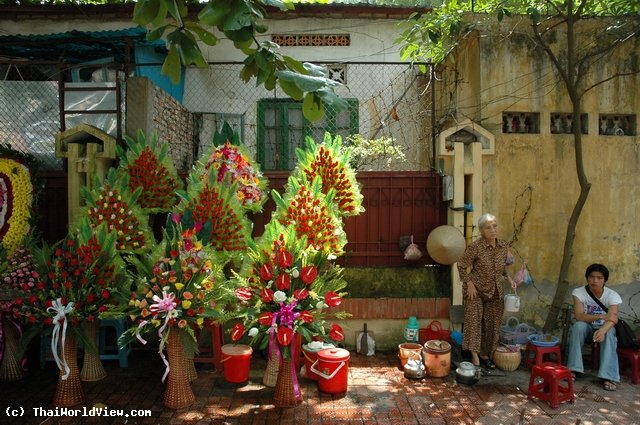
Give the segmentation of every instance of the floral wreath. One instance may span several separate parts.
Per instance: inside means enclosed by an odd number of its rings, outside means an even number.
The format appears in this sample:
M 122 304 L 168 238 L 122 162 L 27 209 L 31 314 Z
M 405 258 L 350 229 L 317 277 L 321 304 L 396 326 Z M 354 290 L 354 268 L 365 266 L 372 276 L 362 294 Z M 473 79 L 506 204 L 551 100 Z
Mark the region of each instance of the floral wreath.
M 2 244 L 7 250 L 9 254 L 13 253 L 20 245 L 25 235 L 29 232 L 30 224 L 29 224 L 31 208 L 33 197 L 33 188 L 29 171 L 22 163 L 10 158 L 0 158 L 0 237 Z

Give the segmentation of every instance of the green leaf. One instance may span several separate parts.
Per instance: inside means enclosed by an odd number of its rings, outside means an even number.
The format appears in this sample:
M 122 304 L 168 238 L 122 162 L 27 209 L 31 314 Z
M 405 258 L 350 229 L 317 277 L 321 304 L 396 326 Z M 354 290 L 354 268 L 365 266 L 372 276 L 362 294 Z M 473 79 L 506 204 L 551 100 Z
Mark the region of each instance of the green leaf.
M 278 83 L 285 93 L 293 99 L 296 100 L 302 100 L 304 93 L 295 83 L 281 79 L 278 79 Z
M 170 25 L 165 25 L 147 33 L 146 39 L 149 41 L 155 41 L 161 39 L 166 29 L 170 27 Z
M 218 39 L 212 32 L 208 31 L 196 24 L 191 22 L 186 24 L 186 28 L 196 34 L 201 41 L 210 46 L 217 45 Z
M 327 73 L 327 68 L 324 66 L 316 65 L 312 63 L 306 62 L 303 65 L 304 69 L 306 70 L 309 75 L 317 77 L 326 77 Z
M 182 17 L 180 13 L 180 8 L 178 4 L 177 5 L 177 0 L 162 0 L 162 2 L 166 8 L 168 12 L 176 21 L 180 22 L 182 19 Z
M 250 10 L 245 3 L 235 3 L 233 8 L 231 12 L 226 17 L 225 21 L 224 21 L 222 30 L 225 32 L 230 31 L 234 31 L 242 29 L 248 27 L 252 27 L 254 20 Z
M 167 17 L 168 10 L 164 2 L 160 1 L 159 4 L 159 9 L 155 18 L 152 20 L 151 25 L 153 27 L 157 27 L 161 25 L 166 21 Z
M 253 35 L 254 35 L 252 27 L 245 27 L 238 30 L 231 30 L 229 31 L 225 30 L 224 32 L 227 37 L 231 40 L 235 42 L 244 42 L 248 41 L 253 42 Z
M 327 85 L 327 79 L 323 77 L 316 77 L 305 75 L 291 71 L 285 70 L 283 71 L 276 71 L 276 76 L 282 80 L 294 83 L 304 92 L 313 92 Z
M 160 0 L 143 0 L 136 2 L 133 14 L 133 22 L 140 25 L 145 26 L 152 22 L 158 14 L 160 7 Z
M 171 80 L 173 84 L 178 84 L 180 80 L 182 68 L 181 67 L 180 57 L 176 46 L 172 44 L 166 57 L 161 70 L 161 74 L 168 76 Z
M 257 75 L 259 69 L 255 62 L 256 61 L 251 61 L 250 63 L 244 66 L 240 72 L 240 77 L 244 82 L 248 82 L 253 76 Z
M 320 119 L 324 116 L 324 107 L 321 100 L 319 96 L 312 92 L 305 94 L 303 102 L 303 114 L 306 119 L 312 122 L 318 121 Z
M 301 73 L 306 73 L 303 63 L 289 56 L 283 56 L 283 59 L 287 66 L 287 67 L 296 72 Z
M 349 105 L 347 101 L 338 96 L 334 91 L 328 88 L 323 88 L 317 91 L 316 90 L 316 95 L 321 99 L 323 103 L 329 105 L 337 112 L 347 110 Z
M 221 2 L 210 2 L 202 9 L 198 15 L 198 19 L 203 23 L 210 26 L 215 27 L 222 25 L 226 17 L 231 11 L 231 7 L 228 1 L 223 1 Z

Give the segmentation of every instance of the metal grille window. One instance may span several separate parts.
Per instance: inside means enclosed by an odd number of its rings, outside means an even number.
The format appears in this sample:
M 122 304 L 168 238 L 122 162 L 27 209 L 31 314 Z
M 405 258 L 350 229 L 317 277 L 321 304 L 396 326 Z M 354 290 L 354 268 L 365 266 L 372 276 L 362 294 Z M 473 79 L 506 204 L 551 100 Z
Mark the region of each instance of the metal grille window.
M 296 162 L 295 148 L 304 146 L 305 136 L 311 136 L 318 142 L 323 140 L 325 131 L 335 135 L 340 135 L 344 138 L 359 131 L 358 99 L 347 99 L 349 107 L 345 110 L 338 112 L 328 107 L 325 111 L 325 115 L 322 120 L 312 123 L 305 119 L 302 112 L 302 102 L 286 99 L 263 99 L 258 102 L 257 157 L 264 170 L 292 170 Z

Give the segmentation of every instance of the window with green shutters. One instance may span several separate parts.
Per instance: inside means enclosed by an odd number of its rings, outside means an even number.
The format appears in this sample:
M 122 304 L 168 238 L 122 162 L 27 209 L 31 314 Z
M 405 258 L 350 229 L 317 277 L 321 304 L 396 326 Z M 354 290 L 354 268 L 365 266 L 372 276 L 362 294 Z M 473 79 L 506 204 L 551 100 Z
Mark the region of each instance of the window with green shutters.
M 257 160 L 262 166 L 263 170 L 292 170 L 296 163 L 295 149 L 304 146 L 305 136 L 312 136 L 316 142 L 322 142 L 325 132 L 335 135 L 340 135 L 344 138 L 359 131 L 358 99 L 346 99 L 348 103 L 348 109 L 338 112 L 330 108 L 326 108 L 325 115 L 321 120 L 312 123 L 304 118 L 302 111 L 302 102 L 289 99 L 263 99 L 258 102 L 257 137 Z

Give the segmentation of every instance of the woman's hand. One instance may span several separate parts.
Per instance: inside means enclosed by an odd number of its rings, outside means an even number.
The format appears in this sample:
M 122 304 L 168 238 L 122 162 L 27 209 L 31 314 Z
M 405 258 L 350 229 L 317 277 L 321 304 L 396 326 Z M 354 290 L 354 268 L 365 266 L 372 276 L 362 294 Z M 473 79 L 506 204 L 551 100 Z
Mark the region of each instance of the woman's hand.
M 471 300 L 474 300 L 477 296 L 477 290 L 473 282 L 469 281 L 468 283 L 467 281 L 467 298 Z
M 513 279 L 509 276 L 507 274 L 507 278 L 510 284 L 512 289 L 515 290 L 517 289 L 517 285 Z

